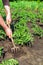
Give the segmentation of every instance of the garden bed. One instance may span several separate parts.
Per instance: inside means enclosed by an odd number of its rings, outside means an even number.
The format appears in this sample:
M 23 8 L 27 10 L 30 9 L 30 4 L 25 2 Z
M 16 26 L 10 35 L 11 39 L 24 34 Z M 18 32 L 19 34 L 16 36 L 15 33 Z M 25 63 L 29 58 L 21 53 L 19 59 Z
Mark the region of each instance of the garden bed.
M 5 40 L 5 41 L 2 40 L 2 41 L 0 41 L 0 47 L 3 46 L 5 50 L 8 50 L 5 55 L 4 59 L 2 59 L 2 60 L 11 59 L 11 58 L 15 58 L 16 60 L 18 60 L 19 63 L 19 65 L 24 65 L 25 64 L 25 65 L 40 65 L 40 64 L 43 65 L 43 38 L 42 39 L 40 39 L 37 36 L 35 38 L 34 44 L 32 48 L 28 47 L 28 46 L 23 46 L 23 47 L 21 47 L 21 51 L 18 52 L 19 52 L 14 54 L 13 53 L 9 51 L 9 48 L 11 48 L 12 47 L 11 42 L 9 40 Z M 1 60 L 1 59 L 0 60 Z
M 23 64 L 28 65 L 43 65 L 43 2 L 41 2 L 31 1 L 33 2 L 29 1 L 31 2 L 26 1 L 22 1 L 18 2 L 14 1 L 15 2 L 10 2 L 11 11 L 12 19 L 11 28 L 13 32 L 12 38 L 13 36 L 14 41 L 20 48 L 20 50 L 18 52 L 14 53 L 12 53 L 10 49 L 12 48 L 12 43 L 8 38 L 7 40 L 6 35 L 3 29 L 2 28 L 1 26 L 0 29 L 0 48 L 3 47 L 4 47 L 4 51 L 5 51 L 4 57 L 1 56 L 0 59 L 0 63 L 4 60 L 8 60 L 13 58 L 14 59 L 18 60 L 19 64 L 20 65 L 25 65 Z M 5 16 L 4 9 L 1 1 L 0 7 L 1 5 L 0 10 L 1 10 L 0 13 L 3 17 L 5 20 Z M 32 45 L 30 45 L 31 42 Z M 1 50 L 0 52 L 1 54 Z

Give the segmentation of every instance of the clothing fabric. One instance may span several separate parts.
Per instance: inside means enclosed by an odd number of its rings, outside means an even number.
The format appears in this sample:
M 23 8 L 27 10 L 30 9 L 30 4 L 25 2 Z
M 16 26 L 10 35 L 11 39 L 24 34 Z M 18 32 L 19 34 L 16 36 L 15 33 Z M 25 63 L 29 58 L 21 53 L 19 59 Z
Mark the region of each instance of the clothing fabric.
M 3 4 L 5 5 L 9 5 L 9 0 L 2 0 Z

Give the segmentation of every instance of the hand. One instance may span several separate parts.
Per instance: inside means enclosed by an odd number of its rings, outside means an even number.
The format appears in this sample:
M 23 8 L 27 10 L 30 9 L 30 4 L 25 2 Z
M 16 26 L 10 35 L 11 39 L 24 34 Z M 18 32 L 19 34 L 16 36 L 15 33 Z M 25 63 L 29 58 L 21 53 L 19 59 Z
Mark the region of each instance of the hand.
M 10 28 L 8 26 L 5 30 L 7 36 L 10 38 L 12 37 L 12 32 Z
M 9 13 L 6 17 L 7 26 L 8 25 L 10 25 L 11 21 L 11 15 Z

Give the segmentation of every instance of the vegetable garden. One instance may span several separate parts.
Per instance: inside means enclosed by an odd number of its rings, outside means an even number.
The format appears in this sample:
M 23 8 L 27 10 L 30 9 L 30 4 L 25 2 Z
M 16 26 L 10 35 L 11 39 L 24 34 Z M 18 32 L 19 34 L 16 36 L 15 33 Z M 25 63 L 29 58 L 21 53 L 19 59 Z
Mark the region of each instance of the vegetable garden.
M 35 43 L 37 43 L 37 41 L 35 42 L 35 40 L 38 38 L 39 40 L 42 40 L 43 39 L 43 1 L 41 2 L 40 1 L 20 1 L 20 2 L 18 1 L 17 3 L 15 0 L 14 2 L 10 2 L 11 14 L 12 15 L 12 23 L 11 23 L 11 29 L 12 29 L 13 35 L 12 35 L 13 39 L 16 44 L 16 45 L 21 46 L 21 48 L 22 48 L 22 46 L 26 46 L 26 48 L 31 47 L 35 45 Z M 12 65 L 19 65 L 19 62 L 14 59 L 9 59 L 9 60 L 7 59 L 7 60 L 5 60 L 4 61 L 2 60 L 2 63 L 0 65 L 11 65 L 12 64 Z M 8 40 L 6 39 L 6 35 L 2 27 L 0 26 L 0 41 L 2 41 L 2 40 L 5 41 L 5 40 Z M 4 7 L 3 7 L 2 1 L 0 1 L 1 3 L 0 3 L 0 15 L 2 15 L 3 18 L 4 18 L 4 20 L 6 20 L 6 15 L 5 16 Z M 1 48 L 1 46 L 3 46 L 3 44 L 6 44 L 4 43 L 1 45 L 1 43 L 0 43 L 0 55 L 2 57 L 2 56 L 4 53 L 3 53 L 3 47 Z M 22 49 L 18 54 L 20 53 L 21 54 L 25 52 L 21 52 L 21 51 L 23 51 Z M 9 43 L 11 43 L 10 41 Z M 32 50 L 32 48 L 30 48 Z M 18 61 L 18 58 L 17 58 Z M 35 65 L 35 64 L 32 64 Z M 38 43 L 40 43 L 38 42 Z M 25 3 L 24 3 L 25 2 Z M 43 42 L 43 41 L 42 41 Z M 43 44 L 42 44 L 43 45 Z M 5 47 L 5 46 L 4 46 Z M 11 53 L 11 52 L 10 52 Z M 20 52 L 21 52 L 21 53 Z M 14 56 L 14 55 L 13 55 Z M 30 65 L 30 64 L 29 64 Z M 38 64 L 37 65 L 38 65 Z

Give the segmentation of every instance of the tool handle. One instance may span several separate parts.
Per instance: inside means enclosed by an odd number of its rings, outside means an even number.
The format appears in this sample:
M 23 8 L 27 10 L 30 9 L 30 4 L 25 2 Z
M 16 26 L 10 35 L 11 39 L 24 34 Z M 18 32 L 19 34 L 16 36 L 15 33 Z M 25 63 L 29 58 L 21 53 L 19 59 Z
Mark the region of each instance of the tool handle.
M 7 25 L 10 29 L 10 24 L 8 24 Z
M 12 37 L 11 36 L 11 40 L 14 47 L 15 47 L 15 45 Z
M 12 37 L 10 38 L 14 47 L 15 47 L 15 45 Z M 10 25 L 8 24 L 9 29 L 10 27 Z

